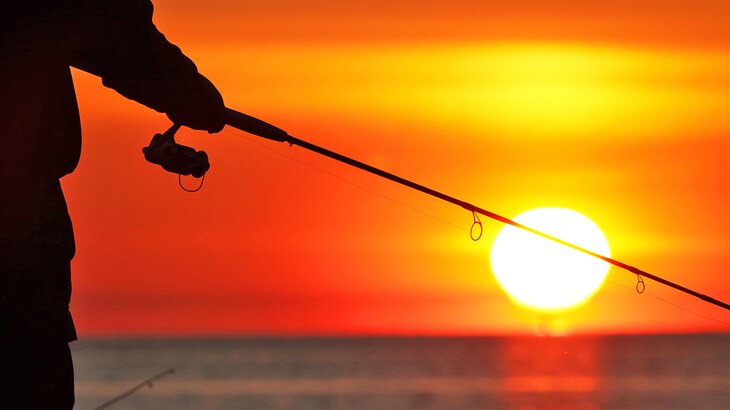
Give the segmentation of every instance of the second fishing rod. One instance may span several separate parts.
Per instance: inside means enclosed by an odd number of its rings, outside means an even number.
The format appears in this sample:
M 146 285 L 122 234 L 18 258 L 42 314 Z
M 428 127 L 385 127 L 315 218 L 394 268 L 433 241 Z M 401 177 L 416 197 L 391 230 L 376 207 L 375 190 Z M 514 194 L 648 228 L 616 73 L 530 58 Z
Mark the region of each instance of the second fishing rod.
M 226 122 L 229 126 L 260 137 L 279 142 L 287 143 L 291 146 L 295 145 L 386 179 L 463 208 L 474 215 L 474 223 L 479 225 L 481 237 L 481 223 L 476 215 L 478 214 L 528 232 L 603 261 L 636 275 L 639 279 L 646 278 L 730 311 L 730 304 L 688 288 L 615 259 L 605 256 L 519 223 L 511 219 L 381 169 L 290 135 L 285 131 L 273 125 L 243 113 L 226 108 Z M 175 143 L 174 136 L 180 125 L 174 125 L 164 133 L 155 135 L 149 146 L 142 149 L 148 161 L 161 165 L 166 170 L 180 174 L 202 177 L 209 168 L 208 157 L 204 152 Z

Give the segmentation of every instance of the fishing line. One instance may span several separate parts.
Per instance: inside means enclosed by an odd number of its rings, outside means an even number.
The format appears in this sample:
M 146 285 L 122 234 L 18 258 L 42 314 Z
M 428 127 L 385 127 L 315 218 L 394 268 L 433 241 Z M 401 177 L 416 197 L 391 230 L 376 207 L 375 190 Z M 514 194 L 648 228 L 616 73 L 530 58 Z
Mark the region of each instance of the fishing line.
M 255 144 L 282 157 L 298 164 L 320 172 L 335 178 L 352 186 L 372 195 L 382 198 L 395 203 L 417 213 L 462 231 L 469 230 L 463 226 L 458 225 L 428 213 L 401 201 L 357 184 L 337 174 L 285 154 L 254 139 L 245 134 L 230 128 L 226 128 L 223 130 L 243 138 L 248 142 Z
M 704 315 L 667 300 L 652 293 L 643 291 L 639 292 L 638 289 L 632 289 L 632 288 L 613 281 L 609 279 L 605 279 L 605 281 L 613 285 L 627 290 L 632 292 L 635 291 L 640 294 L 644 294 L 667 304 L 691 314 L 698 317 L 721 324 L 729 328 L 730 328 L 730 322 L 726 322 L 722 320 L 709 316 Z M 615 273 L 612 268 L 609 273 Z
M 339 175 L 300 160 L 291 156 L 287 155 L 252 138 L 247 135 L 235 130 L 226 128 L 226 131 L 241 137 L 248 142 L 255 144 L 288 160 L 307 167 L 336 178 L 363 191 L 396 203 L 420 214 L 462 230 L 467 230 L 465 228 L 424 212 L 400 201 L 371 190 L 355 183 Z M 655 295 L 647 292 L 647 295 L 698 317 L 712 321 L 730 327 L 730 323 L 698 313 Z M 472 212 L 473 222 L 469 230 L 472 241 L 478 241 L 481 237 L 483 233 L 483 225 L 476 212 Z M 612 281 L 606 278 L 606 281 L 616 286 L 629 290 L 634 290 L 639 294 L 645 294 L 646 286 L 641 275 L 637 275 L 637 281 L 634 289 Z M 615 270 L 611 268 L 610 272 L 615 274 Z
M 178 182 L 179 186 L 182 190 L 186 192 L 193 193 L 200 191 L 200 189 L 202 189 L 205 179 L 206 172 L 201 178 L 200 182 L 196 188 L 188 188 L 183 185 L 182 180 L 182 175 L 178 173 Z
M 459 199 L 365 163 L 289 135 L 286 131 L 251 116 L 226 108 L 226 121 L 227 125 L 260 137 L 297 146 L 341 162 L 444 201 L 458 206 L 474 214 L 478 214 L 528 232 L 588 255 L 630 272 L 643 278 L 649 279 L 700 299 L 706 302 L 730 311 L 730 305 L 717 299 L 688 288 L 615 259 L 602 255 L 517 222 L 513 220 Z
M 195 193 L 201 190 L 204 184 L 207 171 L 202 175 L 200 182 L 196 188 L 189 188 L 185 187 L 182 181 L 182 174 L 178 172 L 178 184 L 181 189 L 186 192 L 191 193 Z M 180 141 L 178 142 L 182 143 L 184 138 L 180 137 Z

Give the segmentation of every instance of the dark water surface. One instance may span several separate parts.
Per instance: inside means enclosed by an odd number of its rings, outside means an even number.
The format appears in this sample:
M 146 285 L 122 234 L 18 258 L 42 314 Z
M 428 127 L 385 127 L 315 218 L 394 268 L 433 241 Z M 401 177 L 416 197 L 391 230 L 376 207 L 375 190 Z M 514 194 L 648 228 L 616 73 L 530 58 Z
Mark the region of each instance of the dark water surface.
M 121 340 L 78 341 L 72 344 L 76 370 L 77 410 L 92 409 L 155 374 L 174 367 L 176 373 L 114 405 L 111 409 L 524 409 L 730 409 L 730 334 L 708 335 L 654 335 L 646 336 L 427 338 L 288 338 Z

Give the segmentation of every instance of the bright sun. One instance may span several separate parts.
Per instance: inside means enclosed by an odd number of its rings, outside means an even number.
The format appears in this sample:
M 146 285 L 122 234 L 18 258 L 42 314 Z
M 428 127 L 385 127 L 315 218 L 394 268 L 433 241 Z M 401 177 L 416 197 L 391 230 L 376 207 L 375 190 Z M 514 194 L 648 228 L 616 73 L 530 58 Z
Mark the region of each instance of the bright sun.
M 506 226 L 498 233 L 491 250 L 491 264 L 493 272 L 499 284 L 517 304 L 534 309 L 552 311 L 567 309 L 583 304 L 600 288 L 608 272 L 608 263 L 511 226 Z M 516 217 L 515 221 L 605 256 L 610 256 L 608 242 L 598 226 L 588 218 L 577 212 L 561 208 L 538 208 L 523 213 Z

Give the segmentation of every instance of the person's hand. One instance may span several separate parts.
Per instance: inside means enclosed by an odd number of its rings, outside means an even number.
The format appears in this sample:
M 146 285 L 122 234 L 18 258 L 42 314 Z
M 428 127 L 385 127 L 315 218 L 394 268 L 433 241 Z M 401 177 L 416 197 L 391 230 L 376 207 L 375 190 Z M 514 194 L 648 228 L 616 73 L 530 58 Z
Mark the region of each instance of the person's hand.
M 192 95 L 186 96 L 185 101 L 181 101 L 179 106 L 167 113 L 168 117 L 173 123 L 183 125 L 195 129 L 208 131 L 208 133 L 216 133 L 222 130 L 225 125 L 225 106 L 221 95 L 213 84 L 208 79 L 201 75 L 198 75 L 199 86 L 193 87 L 196 91 Z

